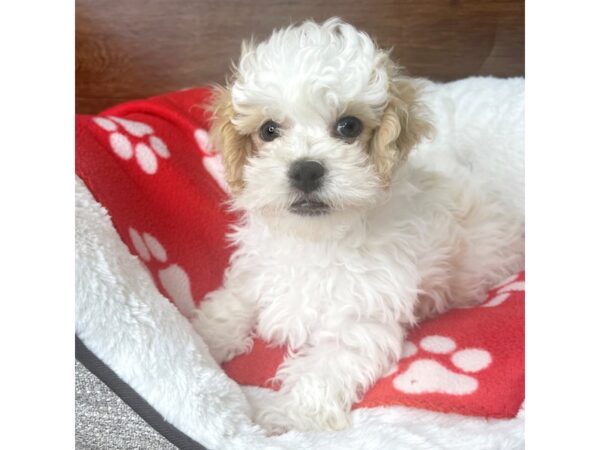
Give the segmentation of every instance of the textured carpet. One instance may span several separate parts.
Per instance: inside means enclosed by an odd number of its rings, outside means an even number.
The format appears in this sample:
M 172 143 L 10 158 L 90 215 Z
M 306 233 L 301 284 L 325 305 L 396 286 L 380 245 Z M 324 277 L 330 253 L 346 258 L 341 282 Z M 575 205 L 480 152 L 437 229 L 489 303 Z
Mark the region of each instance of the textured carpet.
M 76 423 L 75 436 L 75 449 L 82 450 L 114 449 L 125 450 L 133 449 L 148 450 L 176 450 L 176 447 L 171 444 L 151 427 L 101 381 L 76 360 L 75 369 L 75 387 L 76 391 L 75 400 Z

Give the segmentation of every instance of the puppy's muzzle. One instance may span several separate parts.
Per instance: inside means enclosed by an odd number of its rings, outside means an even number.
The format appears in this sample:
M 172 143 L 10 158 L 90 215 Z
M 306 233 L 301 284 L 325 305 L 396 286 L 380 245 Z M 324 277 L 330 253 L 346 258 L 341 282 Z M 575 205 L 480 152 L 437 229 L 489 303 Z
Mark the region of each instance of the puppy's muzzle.
M 322 184 L 325 173 L 325 168 L 319 162 L 312 160 L 296 160 L 291 166 L 288 174 L 291 185 L 295 188 L 307 194 L 308 194 L 318 189 Z
M 318 216 L 329 213 L 330 209 L 328 205 L 318 199 L 314 193 L 322 186 L 324 177 L 326 171 L 323 165 L 317 161 L 302 159 L 294 162 L 291 166 L 288 175 L 291 186 L 302 192 L 302 196 L 290 206 L 290 211 L 295 214 L 305 216 Z

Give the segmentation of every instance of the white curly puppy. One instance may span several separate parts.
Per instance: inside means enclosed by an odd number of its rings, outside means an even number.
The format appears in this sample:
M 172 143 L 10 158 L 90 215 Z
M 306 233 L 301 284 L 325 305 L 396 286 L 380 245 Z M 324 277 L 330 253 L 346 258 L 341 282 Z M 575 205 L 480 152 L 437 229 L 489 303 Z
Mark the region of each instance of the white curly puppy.
M 276 373 L 280 386 L 275 401 L 257 407 L 255 419 L 271 431 L 325 429 L 340 429 L 349 426 L 351 405 L 399 360 L 406 330 L 424 317 L 481 301 L 490 286 L 522 268 L 524 256 L 523 224 L 483 185 L 464 177 L 451 177 L 408 155 L 410 151 L 430 130 L 417 81 L 404 76 L 388 56 L 364 33 L 334 18 L 322 24 L 309 21 L 274 32 L 268 40 L 259 44 L 246 43 L 230 84 L 215 91 L 212 139 L 222 155 L 234 207 L 244 215 L 231 237 L 237 247 L 225 276 L 223 287 L 204 298 L 192 321 L 219 363 L 251 349 L 253 332 L 264 340 L 290 348 L 288 357 Z

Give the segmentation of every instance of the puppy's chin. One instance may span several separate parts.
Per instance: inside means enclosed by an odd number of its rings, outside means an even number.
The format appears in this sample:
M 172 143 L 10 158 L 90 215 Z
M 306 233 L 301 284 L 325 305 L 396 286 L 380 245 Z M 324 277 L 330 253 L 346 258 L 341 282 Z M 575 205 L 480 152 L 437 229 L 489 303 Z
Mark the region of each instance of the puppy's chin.
M 363 214 L 358 211 L 342 210 L 336 210 L 323 203 L 304 200 L 292 205 L 286 209 L 276 209 L 266 208 L 259 211 L 247 212 L 253 217 L 267 226 L 271 233 L 275 236 L 301 239 L 312 241 L 323 241 L 340 239 L 352 232 L 361 221 Z

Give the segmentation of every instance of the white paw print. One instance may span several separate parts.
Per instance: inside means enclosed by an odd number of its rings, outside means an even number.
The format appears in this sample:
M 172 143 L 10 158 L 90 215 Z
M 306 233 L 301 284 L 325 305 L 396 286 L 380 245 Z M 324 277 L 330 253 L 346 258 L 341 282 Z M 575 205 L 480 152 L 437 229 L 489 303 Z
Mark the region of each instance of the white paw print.
M 165 159 L 170 158 L 170 152 L 164 141 L 155 135 L 152 127 L 144 123 L 121 118 L 113 116 L 103 117 L 98 116 L 93 118 L 94 122 L 100 127 L 110 133 L 109 140 L 112 150 L 120 157 L 125 160 L 130 160 L 135 154 L 135 159 L 142 170 L 146 173 L 151 175 L 156 173 L 158 169 L 158 157 Z M 134 146 L 132 140 L 138 141 Z
M 500 305 L 504 303 L 507 299 L 511 297 L 511 292 L 521 291 L 525 291 L 525 281 L 519 280 L 521 274 L 515 274 L 505 280 L 501 283 L 493 287 L 491 290 L 496 290 L 495 296 L 481 305 L 481 307 L 495 307 Z
M 140 234 L 136 229 L 129 227 L 129 235 L 134 247 L 138 254 L 146 263 L 154 260 L 167 266 L 158 270 L 158 278 L 164 289 L 183 315 L 189 318 L 196 307 L 191 292 L 191 286 L 189 278 L 186 272 L 177 264 L 167 264 L 168 256 L 166 250 L 156 238 L 148 233 L 144 233 Z
M 465 373 L 475 374 L 487 368 L 492 362 L 491 354 L 485 350 L 477 348 L 468 348 L 457 350 L 456 342 L 447 336 L 431 335 L 420 340 L 419 347 L 409 341 L 405 343 L 405 357 L 410 357 L 421 351 L 424 355 L 428 353 L 432 355 L 448 357 L 452 365 L 464 373 L 459 373 L 448 369 L 432 357 L 421 357 L 412 362 L 408 369 L 394 378 L 393 384 L 396 389 L 407 394 L 415 394 L 438 393 L 456 395 L 463 395 L 470 394 L 476 391 L 478 387 L 478 379 Z
M 225 178 L 225 172 L 220 153 L 214 151 L 214 148 L 207 132 L 203 129 L 197 129 L 194 133 L 195 140 L 203 155 L 203 163 L 204 167 L 207 171 L 219 185 L 224 192 L 229 193 L 230 191 Z

